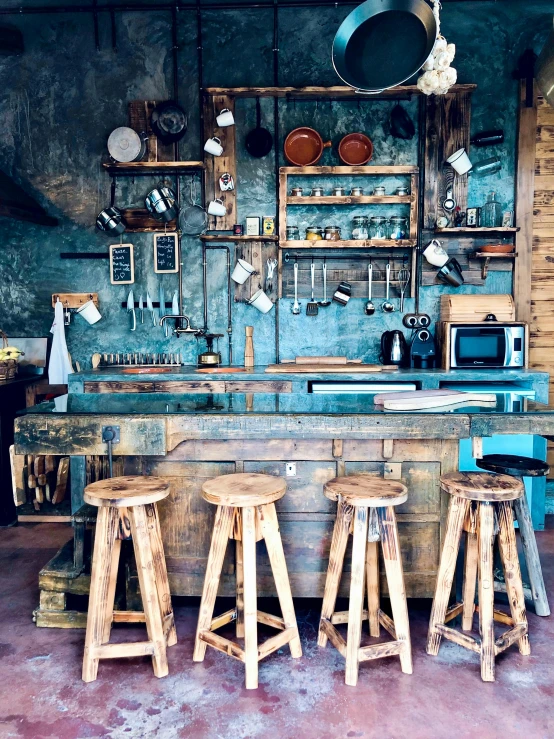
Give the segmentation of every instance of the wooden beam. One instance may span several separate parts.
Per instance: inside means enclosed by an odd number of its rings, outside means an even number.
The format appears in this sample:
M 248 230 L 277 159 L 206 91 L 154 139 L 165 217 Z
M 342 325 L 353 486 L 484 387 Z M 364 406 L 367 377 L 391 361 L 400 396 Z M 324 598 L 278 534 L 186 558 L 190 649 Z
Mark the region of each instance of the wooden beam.
M 245 98 L 268 97 L 299 99 L 315 99 L 323 97 L 333 99 L 350 99 L 358 102 L 366 100 L 370 101 L 378 99 L 400 99 L 422 94 L 415 84 L 409 86 L 399 86 L 374 94 L 369 95 L 357 94 L 354 89 L 348 86 L 339 86 L 323 87 L 317 86 L 295 87 L 247 87 L 225 88 L 213 87 L 205 88 L 204 92 L 207 97 L 224 96 Z M 461 84 L 451 87 L 449 93 L 471 92 L 478 86 L 474 84 Z

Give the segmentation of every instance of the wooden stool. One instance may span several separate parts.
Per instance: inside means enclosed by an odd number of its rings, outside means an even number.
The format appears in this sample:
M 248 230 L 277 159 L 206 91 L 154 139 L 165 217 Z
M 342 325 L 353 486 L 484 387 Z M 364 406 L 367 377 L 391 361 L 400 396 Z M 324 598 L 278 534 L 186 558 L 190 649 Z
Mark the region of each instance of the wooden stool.
M 495 657 L 517 641 L 522 655 L 530 654 L 527 622 L 519 562 L 513 522 L 513 501 L 519 499 L 524 493 L 523 483 L 514 477 L 476 472 L 457 472 L 441 476 L 441 490 L 451 496 L 446 531 L 431 614 L 426 653 L 437 656 L 442 636 L 480 655 L 481 665 L 481 676 L 484 681 L 495 681 Z M 511 617 L 494 608 L 493 548 L 496 527 L 510 605 Z M 465 526 L 467 532 L 462 603 L 458 603 L 447 610 L 456 564 L 462 531 Z M 475 609 L 479 611 L 480 640 L 444 625 L 461 613 L 463 631 L 471 631 Z M 494 620 L 512 627 L 495 641 Z M 478 607 L 474 605 L 477 573 L 478 577 Z
M 165 647 L 176 643 L 177 639 L 156 503 L 169 495 L 169 482 L 152 477 L 131 476 L 114 478 L 96 482 L 85 488 L 84 501 L 99 508 L 97 519 L 92 565 L 89 604 L 82 677 L 85 682 L 95 681 L 97 675 L 99 659 L 151 655 L 155 675 L 160 678 L 169 674 Z M 113 611 L 118 566 L 122 539 L 132 537 L 144 612 Z M 112 622 L 146 623 L 148 641 L 109 644 Z
M 286 483 L 282 478 L 264 474 L 238 473 L 218 477 L 204 483 L 202 487 L 203 498 L 217 507 L 198 620 L 193 661 L 203 661 L 207 644 L 245 663 L 246 689 L 258 688 L 258 661 L 288 643 L 293 658 L 301 657 L 302 653 L 287 570 L 274 503 L 285 495 Z M 257 610 L 256 569 L 256 540 L 265 540 L 283 617 L 274 616 Z M 236 607 L 213 619 L 213 614 L 221 572 L 228 541 L 231 537 L 236 540 Z M 244 650 L 237 644 L 214 633 L 217 628 L 236 620 L 236 637 L 244 637 L 245 645 Z M 281 631 L 258 646 L 257 626 L 258 621 Z
M 345 683 L 355 687 L 358 678 L 359 662 L 399 654 L 402 672 L 412 674 L 412 658 L 407 605 L 397 526 L 394 507 L 407 501 L 407 488 L 400 482 L 364 475 L 334 478 L 324 486 L 325 497 L 338 502 L 328 567 L 319 629 L 318 644 L 325 648 L 328 639 L 346 659 Z M 349 533 L 353 530 L 351 580 L 348 612 L 334 612 Z M 380 609 L 378 547 L 381 542 L 393 616 L 393 621 Z M 361 621 L 368 619 L 370 636 L 380 636 L 380 624 L 390 633 L 395 641 L 361 647 Z M 333 624 L 349 623 L 346 643 Z M 363 609 L 365 572 L 367 577 L 368 610 Z
M 550 616 L 550 611 L 536 539 L 526 494 L 514 501 L 514 513 L 519 525 L 520 535 L 530 583 L 530 591 L 524 587 L 524 596 L 533 602 L 536 614 L 540 616 Z M 504 454 L 489 454 L 475 460 L 476 465 L 480 468 L 494 473 L 510 475 L 518 478 L 529 477 L 543 477 L 550 473 L 550 467 L 546 462 L 533 458 Z M 506 584 L 495 580 L 495 590 L 506 592 Z

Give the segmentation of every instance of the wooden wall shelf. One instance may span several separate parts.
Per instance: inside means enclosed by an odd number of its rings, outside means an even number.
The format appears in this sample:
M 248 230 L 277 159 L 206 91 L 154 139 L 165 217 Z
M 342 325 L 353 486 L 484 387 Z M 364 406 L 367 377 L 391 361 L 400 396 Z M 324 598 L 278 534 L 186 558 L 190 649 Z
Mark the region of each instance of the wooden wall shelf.
M 52 295 L 52 307 L 55 307 L 58 297 L 64 308 L 77 309 L 81 307 L 91 299 L 97 308 L 99 304 L 98 293 L 57 293 Z
M 504 253 L 481 252 L 477 251 L 470 255 L 470 259 L 478 259 L 482 260 L 481 273 L 483 281 L 486 279 L 491 258 L 492 259 L 505 259 L 512 260 L 517 257 L 517 252 Z
M 302 167 L 292 166 L 281 167 L 279 171 L 281 175 L 293 176 L 296 175 L 343 175 L 347 176 L 358 175 L 365 175 L 369 176 L 376 175 L 417 175 L 420 169 L 415 165 L 392 165 L 388 166 L 367 164 L 369 165 L 351 166 L 306 166 Z
M 187 174 L 205 170 L 205 164 L 201 161 L 158 162 L 142 161 L 141 162 L 119 163 L 104 163 L 102 167 L 112 176 L 127 176 L 179 174 Z
M 346 205 L 350 204 L 354 205 L 359 204 L 411 204 L 411 196 L 388 195 L 382 196 L 364 195 L 366 196 L 287 196 L 287 205 Z
M 519 227 L 453 227 L 451 228 L 434 228 L 435 233 L 446 234 L 473 234 L 477 236 L 484 233 L 507 233 L 509 234 L 519 232 Z
M 282 249 L 290 249 L 307 248 L 318 249 L 367 248 L 411 248 L 417 246 L 417 239 L 397 240 L 344 240 L 334 241 L 322 239 L 324 240 L 290 240 L 280 241 L 279 246 Z
M 255 235 L 211 234 L 204 234 L 199 237 L 204 241 L 221 242 L 278 242 L 278 235 Z
M 393 99 L 408 98 L 414 95 L 422 95 L 421 91 L 414 85 L 399 86 L 373 94 L 361 94 L 349 86 L 341 86 L 321 87 L 317 86 L 299 87 L 245 87 L 227 88 L 213 87 L 205 88 L 204 92 L 206 96 L 226 96 L 239 98 L 272 97 L 294 99 L 315 99 L 319 98 L 342 99 L 350 99 L 359 102 L 366 101 L 370 102 L 377 99 Z M 471 91 L 476 88 L 476 84 L 459 84 L 450 88 L 451 93 L 466 91 Z

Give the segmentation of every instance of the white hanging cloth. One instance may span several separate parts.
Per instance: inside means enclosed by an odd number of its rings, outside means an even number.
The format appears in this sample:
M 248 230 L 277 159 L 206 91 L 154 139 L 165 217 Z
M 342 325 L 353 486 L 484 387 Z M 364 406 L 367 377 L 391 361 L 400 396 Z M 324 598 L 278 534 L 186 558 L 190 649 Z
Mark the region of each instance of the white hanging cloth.
M 67 384 L 68 380 L 68 375 L 74 373 L 69 360 L 65 334 L 64 320 L 62 304 L 58 298 L 55 305 L 55 312 L 54 321 L 51 328 L 53 338 L 48 369 L 48 375 L 50 384 Z

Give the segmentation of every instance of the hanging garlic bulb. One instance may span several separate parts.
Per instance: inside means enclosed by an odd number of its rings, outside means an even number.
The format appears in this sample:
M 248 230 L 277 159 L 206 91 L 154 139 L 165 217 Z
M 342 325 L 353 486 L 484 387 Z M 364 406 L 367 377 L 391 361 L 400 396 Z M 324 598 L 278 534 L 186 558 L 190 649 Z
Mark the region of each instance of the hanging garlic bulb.
M 439 0 L 434 0 L 433 12 L 435 16 L 437 24 L 437 29 L 439 33 L 432 52 L 422 67 L 424 73 L 418 78 L 417 86 L 424 94 L 429 95 L 433 94 L 438 95 L 446 94 L 451 86 L 455 84 L 457 79 L 457 73 L 456 69 L 450 66 L 455 56 L 455 45 L 447 43 L 446 39 L 440 34 L 440 25 L 439 12 L 440 4 Z

